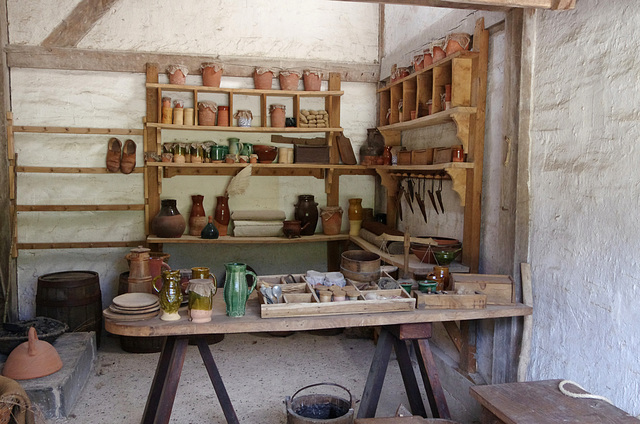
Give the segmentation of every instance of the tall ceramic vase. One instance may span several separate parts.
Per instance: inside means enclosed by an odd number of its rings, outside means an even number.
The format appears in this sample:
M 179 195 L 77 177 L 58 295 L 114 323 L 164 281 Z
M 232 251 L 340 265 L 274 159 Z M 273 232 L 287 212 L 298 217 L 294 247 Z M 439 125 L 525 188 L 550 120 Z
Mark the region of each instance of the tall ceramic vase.
M 360 198 L 353 198 L 349 200 L 349 204 L 348 213 L 349 221 L 350 225 L 349 234 L 353 236 L 358 236 L 360 231 L 363 218 L 362 199 Z
M 228 225 L 230 221 L 230 210 L 228 204 L 228 196 L 217 196 L 216 199 L 217 200 L 215 209 L 214 214 L 214 224 L 218 231 L 220 236 L 227 236 Z
M 203 229 L 207 224 L 208 220 L 204 210 L 203 203 L 204 195 L 192 195 L 192 205 L 190 214 L 189 219 L 189 235 L 194 236 L 200 236 Z

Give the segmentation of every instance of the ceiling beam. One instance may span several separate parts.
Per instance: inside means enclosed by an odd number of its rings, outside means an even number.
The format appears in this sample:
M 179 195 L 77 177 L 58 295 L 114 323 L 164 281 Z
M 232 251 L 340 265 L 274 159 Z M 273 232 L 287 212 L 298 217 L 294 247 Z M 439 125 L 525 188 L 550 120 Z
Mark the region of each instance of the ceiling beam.
M 501 10 L 513 8 L 527 8 L 557 10 L 569 10 L 575 8 L 576 0 L 333 0 L 336 1 L 342 1 L 361 2 L 421 6 L 450 8 L 463 9 L 492 10 Z
M 351 82 L 370 82 L 377 83 L 379 79 L 379 63 L 361 63 L 308 60 L 304 59 L 280 59 L 249 57 L 217 57 L 193 55 L 168 54 L 148 52 L 119 51 L 16 45 L 10 45 L 5 48 L 7 56 L 7 64 L 9 68 L 22 68 L 119 72 L 146 73 L 146 63 L 157 63 L 161 71 L 173 64 L 182 64 L 189 69 L 189 74 L 201 74 L 200 66 L 204 62 L 218 61 L 224 65 L 224 76 L 251 77 L 256 66 L 278 69 L 298 68 L 303 69 L 319 69 L 327 78 L 330 72 L 340 73 L 342 81 Z
M 46 39 L 42 41 L 41 45 L 47 47 L 75 47 L 94 26 L 97 22 L 114 4 L 121 0 L 82 0 L 69 14 L 62 22 L 55 27 Z

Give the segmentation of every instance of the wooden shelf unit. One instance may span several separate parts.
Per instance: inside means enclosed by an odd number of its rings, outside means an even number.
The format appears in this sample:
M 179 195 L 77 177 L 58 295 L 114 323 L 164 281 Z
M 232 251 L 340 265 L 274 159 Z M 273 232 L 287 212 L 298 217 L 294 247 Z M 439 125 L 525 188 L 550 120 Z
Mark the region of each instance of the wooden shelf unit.
M 375 168 L 387 190 L 387 221 L 393 225 L 397 220 L 396 200 L 399 182 L 405 177 L 442 178 L 444 172 L 452 181 L 454 191 L 459 195 L 464 211 L 463 246 L 462 264 L 469 267 L 470 272 L 478 272 L 479 262 L 484 136 L 489 34 L 484 27 L 484 19 L 476 21 L 472 51 L 457 52 L 419 71 L 379 89 L 379 129 L 385 140 L 386 145 L 401 146 L 403 132 L 426 127 L 454 123 L 457 130 L 456 134 L 467 158 L 465 162 L 454 162 L 432 165 L 379 166 Z M 447 110 L 440 100 L 447 84 L 451 84 L 451 106 Z M 432 103 L 432 114 L 427 114 L 426 104 L 430 99 Z M 411 110 L 416 111 L 416 119 L 410 119 Z M 423 147 L 440 147 L 435 144 Z M 402 101 L 402 111 L 398 106 Z
M 145 152 L 161 153 L 162 144 L 162 132 L 167 130 L 176 131 L 203 131 L 235 133 L 306 134 L 314 133 L 322 134 L 329 149 L 329 164 L 295 163 L 291 164 L 265 163 L 252 164 L 252 176 L 306 176 L 324 179 L 328 206 L 339 205 L 339 177 L 343 175 L 376 175 L 376 169 L 360 165 L 340 165 L 340 157 L 336 139 L 343 131 L 340 125 L 340 99 L 343 93 L 340 88 L 341 82 L 339 73 L 329 73 L 328 91 L 296 91 L 219 88 L 201 86 L 158 84 L 158 65 L 148 63 L 146 88 L 147 110 L 145 129 Z M 161 250 L 164 243 L 179 244 L 274 244 L 323 242 L 328 243 L 328 264 L 335 269 L 339 263 L 339 247 L 349 239 L 348 233 L 329 237 L 321 234 L 292 239 L 281 237 L 240 237 L 226 236 L 213 240 L 205 240 L 198 237 L 184 235 L 179 238 L 160 238 L 150 234 L 150 221 L 160 210 L 160 196 L 162 192 L 162 179 L 182 175 L 233 176 L 250 164 L 238 163 L 188 163 L 146 162 L 145 167 L 145 190 L 147 207 L 145 211 L 147 242 L 154 250 Z M 229 110 L 230 118 L 235 113 L 233 96 L 256 96 L 260 98 L 260 125 L 249 127 L 225 126 L 205 126 L 189 125 L 161 124 L 162 95 L 166 92 L 185 92 L 192 96 L 193 104 L 197 105 L 200 93 L 217 93 L 225 96 Z M 267 126 L 267 117 L 269 98 L 289 98 L 293 100 L 293 116 L 298 117 L 306 98 L 324 98 L 325 108 L 329 115 L 329 128 L 302 128 L 296 119 L 296 127 L 276 128 Z

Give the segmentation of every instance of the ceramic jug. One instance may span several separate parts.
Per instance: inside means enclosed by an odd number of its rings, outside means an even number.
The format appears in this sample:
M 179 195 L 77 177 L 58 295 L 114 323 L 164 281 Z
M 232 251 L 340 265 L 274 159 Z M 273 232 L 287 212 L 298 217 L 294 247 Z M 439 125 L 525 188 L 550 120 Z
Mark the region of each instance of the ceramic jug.
M 246 269 L 246 264 L 242 263 L 225 263 L 226 273 L 225 282 L 223 291 L 227 315 L 231 317 L 240 317 L 245 315 L 246 305 L 249 296 L 256 287 L 257 277 L 255 273 Z M 253 277 L 253 283 L 249 287 L 246 279 L 247 273 Z
M 240 155 L 244 145 L 238 138 L 230 138 L 228 139 L 229 143 L 229 154 L 234 155 Z
M 162 272 L 161 276 L 154 278 L 153 285 L 154 289 L 158 292 L 160 306 L 162 313 L 160 317 L 161 320 L 170 321 L 175 321 L 180 319 L 180 316 L 178 312 L 183 299 L 181 288 L 181 276 L 179 270 L 172 271 L 168 270 Z M 162 276 L 162 287 L 159 291 L 156 287 L 156 280 Z

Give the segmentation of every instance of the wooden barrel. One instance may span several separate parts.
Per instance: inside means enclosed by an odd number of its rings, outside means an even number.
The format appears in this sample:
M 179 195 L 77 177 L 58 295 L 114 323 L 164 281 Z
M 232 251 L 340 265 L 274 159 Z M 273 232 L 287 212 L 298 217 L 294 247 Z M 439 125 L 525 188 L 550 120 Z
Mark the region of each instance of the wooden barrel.
M 100 346 L 102 323 L 102 300 L 98 273 L 93 271 L 65 271 L 44 275 L 38 278 L 36 301 L 36 315 L 52 318 L 67 323 L 71 332 L 96 331 L 96 345 Z

